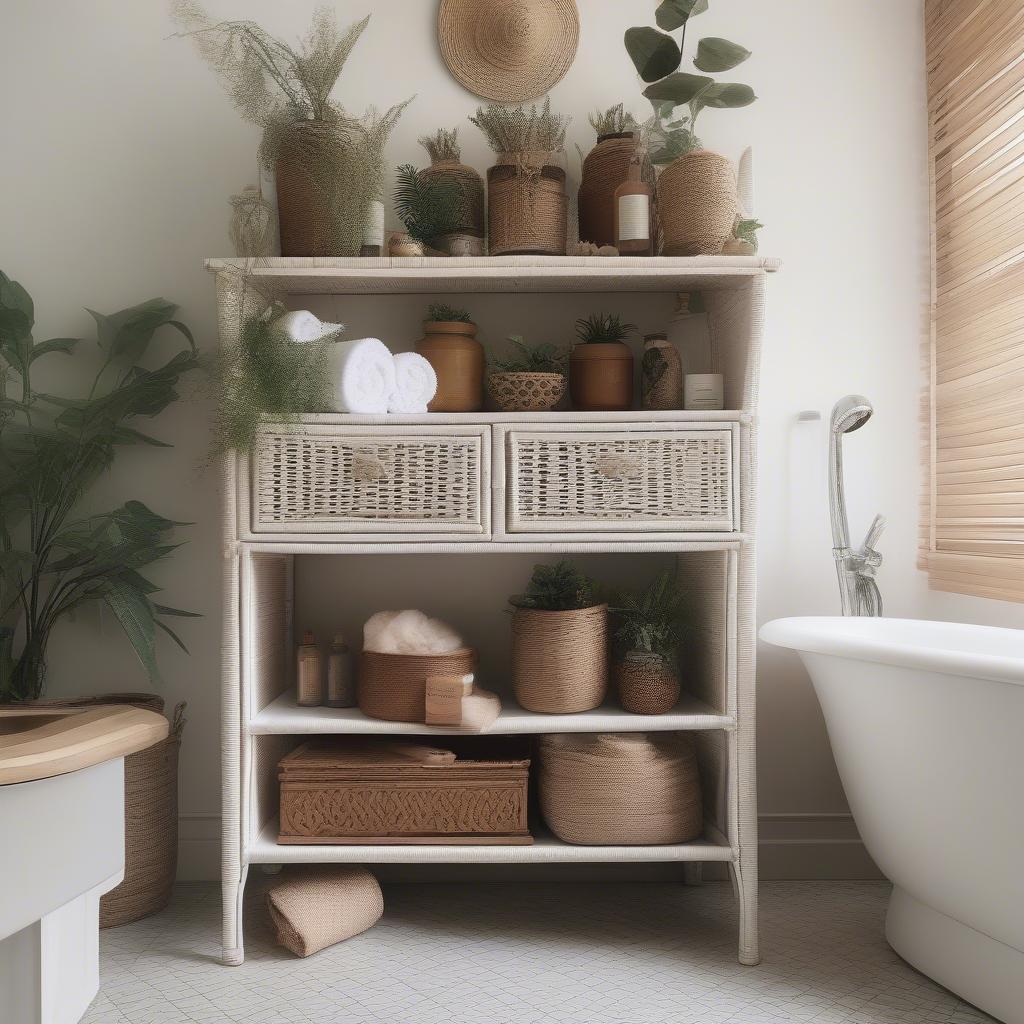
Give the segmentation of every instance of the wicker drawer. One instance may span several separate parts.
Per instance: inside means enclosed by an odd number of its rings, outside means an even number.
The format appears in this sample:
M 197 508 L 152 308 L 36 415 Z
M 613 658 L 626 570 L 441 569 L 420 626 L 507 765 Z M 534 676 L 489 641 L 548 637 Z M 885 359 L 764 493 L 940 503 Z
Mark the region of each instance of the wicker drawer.
M 253 458 L 252 529 L 254 533 L 376 534 L 381 533 L 484 534 L 489 532 L 489 427 L 481 426 L 426 433 L 420 428 L 335 427 L 302 425 L 292 429 L 264 430 Z
M 738 529 L 733 501 L 736 442 L 732 425 L 711 428 L 659 429 L 626 432 L 594 429 L 552 432 L 511 429 L 506 434 L 507 495 L 506 530 L 509 534 L 547 532 L 731 532 Z

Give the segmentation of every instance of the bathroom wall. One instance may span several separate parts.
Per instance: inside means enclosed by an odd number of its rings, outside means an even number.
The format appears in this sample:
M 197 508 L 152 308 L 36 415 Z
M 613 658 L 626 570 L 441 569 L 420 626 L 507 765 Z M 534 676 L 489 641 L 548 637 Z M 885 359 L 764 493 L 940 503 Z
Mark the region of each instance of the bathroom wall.
M 876 404 L 876 418 L 847 442 L 853 530 L 862 531 L 876 509 L 888 515 L 882 585 L 889 613 L 987 617 L 997 614 L 990 603 L 930 598 L 916 569 L 918 344 L 925 289 L 926 201 L 923 43 L 919 0 L 786 0 L 777 4 L 716 0 L 693 31 L 737 39 L 755 51 L 737 78 L 751 82 L 761 98 L 747 111 L 706 111 L 701 132 L 708 144 L 733 156 L 752 143 L 764 251 L 785 261 L 772 283 L 762 391 L 760 594 L 761 617 L 836 610 L 824 487 L 825 432 L 821 421 L 796 422 L 799 410 L 827 411 L 844 392 L 864 391 Z M 158 293 L 176 301 L 206 350 L 215 345 L 213 282 L 202 269 L 202 258 L 227 253 L 227 196 L 255 177 L 257 130 L 239 119 L 212 75 L 185 41 L 174 39 L 162 2 L 7 0 L 4 6 L 5 159 L 0 162 L 0 267 L 26 285 L 36 298 L 40 338 L 90 330 L 85 306 L 108 312 Z M 214 877 L 218 869 L 219 763 L 219 588 L 221 555 L 217 475 L 203 467 L 210 405 L 200 392 L 163 417 L 151 430 L 177 447 L 126 453 L 102 486 L 111 499 L 136 495 L 167 516 L 195 523 L 182 533 L 190 542 L 155 572 L 170 602 L 202 612 L 205 618 L 183 624 L 191 658 L 167 644 L 160 650 L 166 698 L 190 702 L 181 787 L 183 876 Z M 766 875 L 857 874 L 871 870 L 853 832 L 813 692 L 794 658 L 765 649 L 760 666 L 760 794 Z M 417 93 L 388 150 L 391 163 L 425 160 L 414 139 L 428 129 L 462 123 L 465 160 L 483 169 L 489 161 L 481 136 L 464 121 L 478 103 L 449 77 L 435 48 L 432 0 L 354 0 L 337 6 L 341 20 L 374 16 L 345 73 L 340 95 L 350 107 L 383 106 Z M 574 115 L 568 150 L 592 143 L 586 112 L 623 100 L 640 116 L 646 109 L 621 43 L 623 29 L 652 15 L 656 3 L 580 0 L 582 31 L 576 64 L 551 94 L 554 107 Z M 115 623 L 84 613 L 60 630 L 50 660 L 53 694 L 139 688 L 146 684 Z M 286 37 L 304 32 L 314 0 L 208 0 L 218 18 L 252 18 Z M 566 340 L 572 318 L 550 298 L 530 315 L 562 326 L 557 340 Z M 482 298 L 481 317 L 496 316 Z

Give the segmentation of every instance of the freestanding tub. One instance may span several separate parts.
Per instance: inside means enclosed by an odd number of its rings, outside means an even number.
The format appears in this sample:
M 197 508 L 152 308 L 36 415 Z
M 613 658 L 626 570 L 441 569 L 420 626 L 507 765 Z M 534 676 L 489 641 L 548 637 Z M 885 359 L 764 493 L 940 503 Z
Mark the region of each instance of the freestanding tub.
M 852 811 L 868 851 L 894 886 L 886 921 L 886 937 L 893 948 L 912 965 L 983 1010 L 1011 1024 L 1024 1024 L 1024 631 L 939 622 L 877 618 L 808 617 L 781 619 L 763 625 L 759 636 L 769 643 L 798 651 L 810 675 L 823 710 L 835 758 Z

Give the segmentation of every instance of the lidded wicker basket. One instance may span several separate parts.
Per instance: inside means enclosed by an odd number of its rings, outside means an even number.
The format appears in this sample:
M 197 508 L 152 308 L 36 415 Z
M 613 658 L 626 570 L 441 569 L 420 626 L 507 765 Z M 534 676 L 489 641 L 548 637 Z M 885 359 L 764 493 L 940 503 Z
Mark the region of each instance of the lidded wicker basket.
M 489 374 L 487 381 L 488 391 L 496 407 L 503 412 L 531 412 L 552 410 L 561 400 L 567 389 L 567 379 L 563 373 L 527 372 L 501 372 Z
M 424 723 L 426 719 L 426 679 L 431 676 L 459 676 L 474 672 L 478 655 L 473 648 L 461 648 L 446 654 L 427 655 L 393 654 L 363 651 L 360 657 L 357 682 L 358 706 L 363 713 L 374 718 L 390 721 L 413 723 Z
M 702 803 L 694 737 L 687 733 L 628 733 L 624 734 L 567 734 L 542 736 L 538 739 L 540 804 L 543 817 L 553 833 L 565 842 L 584 845 L 659 845 L 689 842 L 703 832 Z
M 515 608 L 512 620 L 513 654 L 513 685 L 517 702 L 527 710 L 547 714 L 569 714 L 585 712 L 601 705 L 607 693 L 607 605 L 601 604 L 589 608 L 553 611 L 529 608 Z
M 488 172 L 487 205 L 490 255 L 565 255 L 568 217 L 567 212 L 566 175 L 564 169 L 551 163 L 552 156 L 548 153 L 529 153 L 525 154 L 502 154 Z

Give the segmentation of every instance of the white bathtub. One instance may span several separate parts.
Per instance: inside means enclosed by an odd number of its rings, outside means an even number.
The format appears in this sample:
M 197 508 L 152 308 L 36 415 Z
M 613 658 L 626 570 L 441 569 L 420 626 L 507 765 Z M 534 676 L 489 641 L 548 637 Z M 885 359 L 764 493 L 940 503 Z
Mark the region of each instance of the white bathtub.
M 775 620 L 763 626 L 759 636 L 769 643 L 798 651 L 811 677 L 825 716 L 832 747 L 848 800 L 867 849 L 894 886 L 886 922 L 886 939 L 913 966 L 1007 1024 L 1024 1024 L 1024 631 L 927 621 L 865 618 L 806 617 Z

